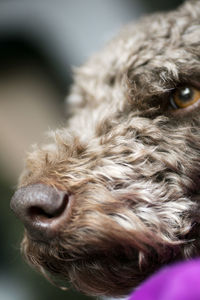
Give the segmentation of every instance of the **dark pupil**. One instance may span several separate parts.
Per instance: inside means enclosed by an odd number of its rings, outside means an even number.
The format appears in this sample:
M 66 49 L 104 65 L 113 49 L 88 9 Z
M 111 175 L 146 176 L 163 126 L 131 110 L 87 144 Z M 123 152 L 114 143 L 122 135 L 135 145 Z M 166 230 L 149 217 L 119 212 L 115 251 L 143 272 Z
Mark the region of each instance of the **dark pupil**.
M 179 91 L 178 96 L 181 101 L 186 102 L 190 100 L 191 100 L 192 96 L 193 98 L 193 93 L 192 89 L 188 87 L 183 87 L 185 88 L 181 88 Z

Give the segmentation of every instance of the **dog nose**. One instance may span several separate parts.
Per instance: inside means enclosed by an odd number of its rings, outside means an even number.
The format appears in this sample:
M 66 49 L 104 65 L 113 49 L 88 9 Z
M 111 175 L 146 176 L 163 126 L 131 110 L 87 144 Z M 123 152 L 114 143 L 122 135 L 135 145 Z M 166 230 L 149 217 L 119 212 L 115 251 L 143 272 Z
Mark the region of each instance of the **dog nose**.
M 50 186 L 43 184 L 34 184 L 25 187 L 19 188 L 12 197 L 10 206 L 17 216 L 21 219 L 25 226 L 29 234 L 33 239 L 45 241 L 54 237 L 58 234 L 65 221 L 66 221 L 69 201 L 69 197 L 67 193 L 63 191 L 58 190 Z

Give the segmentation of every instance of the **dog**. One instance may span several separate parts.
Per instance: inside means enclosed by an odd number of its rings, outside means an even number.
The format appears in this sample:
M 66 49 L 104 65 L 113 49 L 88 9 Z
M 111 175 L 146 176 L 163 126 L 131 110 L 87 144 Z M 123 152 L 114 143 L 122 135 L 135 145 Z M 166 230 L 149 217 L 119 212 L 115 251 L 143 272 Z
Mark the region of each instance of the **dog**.
M 22 244 L 22 250 L 27 261 L 51 280 L 58 278 L 71 283 L 75 288 L 89 295 L 125 296 L 146 278 L 165 264 L 198 256 L 200 252 L 200 218 L 199 213 L 200 191 L 200 1 L 187 1 L 175 11 L 159 13 L 144 17 L 136 24 L 127 25 L 100 53 L 95 55 L 83 66 L 75 70 L 74 81 L 68 100 L 69 116 L 66 127 L 49 132 L 49 140 L 36 148 L 27 156 L 25 169 L 19 180 L 19 187 L 11 201 L 11 207 L 25 225 L 25 234 Z

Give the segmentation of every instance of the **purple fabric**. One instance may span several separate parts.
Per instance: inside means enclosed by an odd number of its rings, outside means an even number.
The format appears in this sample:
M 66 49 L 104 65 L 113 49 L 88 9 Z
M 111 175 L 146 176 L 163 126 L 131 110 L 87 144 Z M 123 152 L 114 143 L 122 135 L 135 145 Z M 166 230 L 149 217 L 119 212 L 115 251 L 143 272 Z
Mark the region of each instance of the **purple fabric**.
M 129 300 L 200 300 L 200 259 L 197 259 L 182 263 L 180 263 L 167 267 L 163 269 L 148 279 L 134 292 L 130 296 Z

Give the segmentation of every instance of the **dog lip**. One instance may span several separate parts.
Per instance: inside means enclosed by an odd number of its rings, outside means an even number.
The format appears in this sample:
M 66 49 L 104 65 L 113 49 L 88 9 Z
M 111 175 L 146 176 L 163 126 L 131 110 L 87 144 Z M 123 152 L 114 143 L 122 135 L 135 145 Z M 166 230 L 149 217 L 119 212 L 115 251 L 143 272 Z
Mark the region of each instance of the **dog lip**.
M 43 216 L 39 216 L 35 217 L 31 225 L 28 223 L 24 224 L 26 229 L 27 229 L 27 234 L 30 239 L 36 242 L 43 242 L 48 243 L 57 238 L 62 231 L 62 227 L 63 229 L 69 221 L 71 215 L 75 197 L 73 196 L 75 195 L 68 195 L 68 199 L 62 204 L 66 207 L 65 208 L 62 213 L 58 214 L 56 218 L 44 218 Z

